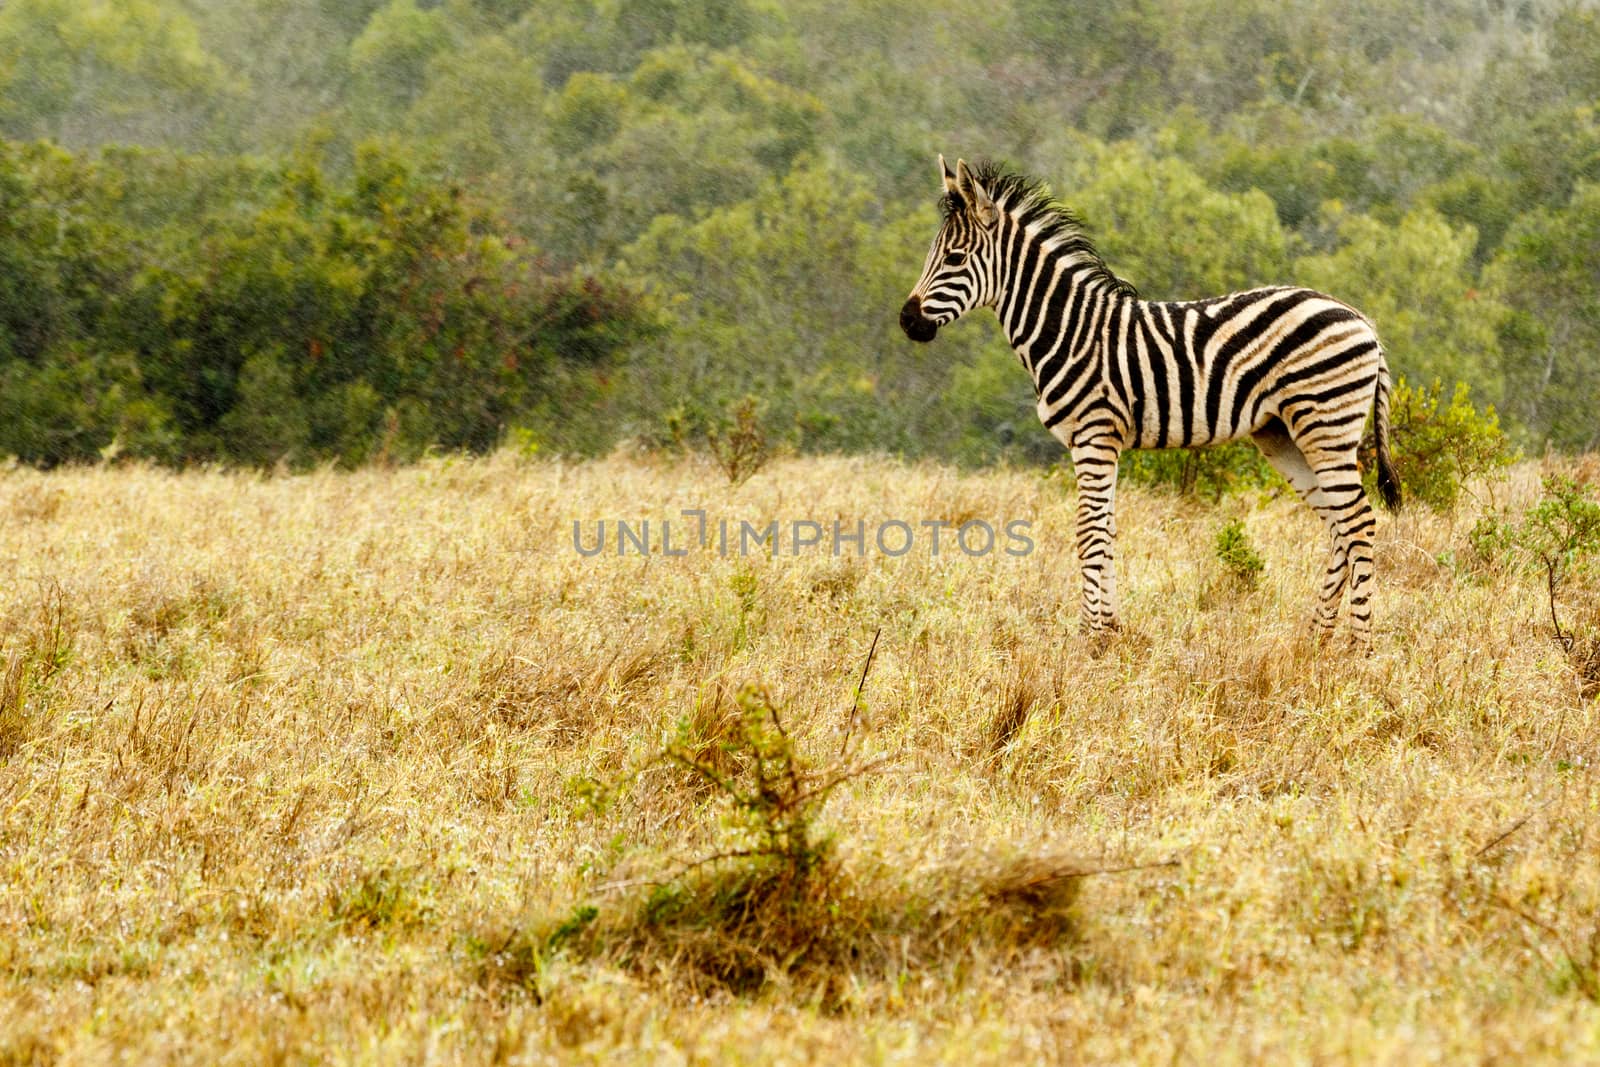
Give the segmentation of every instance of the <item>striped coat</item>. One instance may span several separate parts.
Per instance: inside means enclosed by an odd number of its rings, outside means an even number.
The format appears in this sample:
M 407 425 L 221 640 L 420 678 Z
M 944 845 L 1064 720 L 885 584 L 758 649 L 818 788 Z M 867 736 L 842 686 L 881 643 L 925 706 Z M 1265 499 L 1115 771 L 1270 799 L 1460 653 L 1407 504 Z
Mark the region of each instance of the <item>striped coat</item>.
M 1090 632 L 1115 628 L 1114 501 L 1118 457 L 1125 449 L 1203 446 L 1249 437 L 1325 523 L 1332 542 L 1314 623 L 1319 633 L 1330 632 L 1346 597 L 1355 636 L 1369 642 L 1375 518 L 1362 486 L 1356 458 L 1368 411 L 1375 411 L 1378 485 L 1387 505 L 1399 506 L 1399 486 L 1388 451 L 1389 373 L 1375 328 L 1361 313 L 1329 295 L 1284 285 L 1194 301 L 1146 301 L 1107 268 L 1072 217 L 1034 181 L 987 165 L 974 171 L 961 161 L 953 172 L 940 156 L 944 218 L 919 280 L 901 311 L 901 326 L 914 341 L 931 341 L 939 328 L 978 306 L 991 307 L 1035 385 L 1039 420 L 1071 451 L 1078 487 L 1077 542 L 1083 573 L 1083 621 Z

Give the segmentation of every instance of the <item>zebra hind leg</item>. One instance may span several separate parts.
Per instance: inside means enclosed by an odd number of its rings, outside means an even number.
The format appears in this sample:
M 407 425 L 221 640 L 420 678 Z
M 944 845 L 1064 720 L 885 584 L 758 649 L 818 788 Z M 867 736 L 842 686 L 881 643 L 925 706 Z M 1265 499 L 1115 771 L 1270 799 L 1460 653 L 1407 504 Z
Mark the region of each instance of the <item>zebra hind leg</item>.
M 1321 505 L 1316 509 L 1330 528 L 1333 544 L 1316 620 L 1326 632 L 1332 630 L 1341 598 L 1347 586 L 1352 636 L 1357 644 L 1371 649 L 1371 596 L 1374 573 L 1373 542 L 1376 526 L 1376 517 L 1359 477 L 1354 446 L 1336 453 L 1327 452 L 1306 457 L 1317 474 L 1321 492 Z
M 1348 552 L 1344 550 L 1339 537 L 1335 510 L 1330 507 L 1319 477 L 1282 422 L 1275 419 L 1251 435 L 1252 439 L 1267 460 L 1289 483 L 1301 498 L 1324 522 L 1330 536 L 1330 555 L 1319 596 L 1319 601 L 1310 625 L 1314 636 L 1325 638 L 1332 633 L 1347 575 Z

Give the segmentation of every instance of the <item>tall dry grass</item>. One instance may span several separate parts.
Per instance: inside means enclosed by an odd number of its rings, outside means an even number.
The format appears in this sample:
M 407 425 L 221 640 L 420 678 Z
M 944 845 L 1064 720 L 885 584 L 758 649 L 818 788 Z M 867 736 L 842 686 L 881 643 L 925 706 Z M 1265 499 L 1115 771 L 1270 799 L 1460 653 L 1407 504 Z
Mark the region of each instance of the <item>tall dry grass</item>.
M 1232 499 L 1216 507 L 1125 489 L 1118 502 L 1125 632 L 1101 645 L 1077 636 L 1071 495 L 1060 484 L 1023 471 L 971 475 L 880 460 L 780 460 L 737 488 L 706 467 L 621 456 L 586 465 L 498 458 L 291 477 L 136 469 L 0 473 L 0 1061 L 1028 1062 L 1600 1060 L 1599 706 L 1550 634 L 1538 580 L 1470 564 L 1470 511 L 1452 521 L 1415 511 L 1380 521 L 1375 652 L 1316 646 L 1303 635 L 1323 559 L 1316 521 L 1287 496 Z M 718 791 L 659 755 L 674 742 L 737 774 L 729 740 L 743 683 L 766 686 L 803 769 L 827 768 L 850 730 L 852 759 L 883 764 L 840 783 L 814 815 L 827 862 L 773 907 L 717 888 L 740 861 L 688 867 L 729 844 Z M 578 555 L 571 522 L 672 517 L 683 507 L 737 520 L 1031 520 L 1032 554 L 778 557 Z M 1228 579 L 1211 546 L 1235 517 L 1267 562 L 1253 592 Z M 1600 595 L 1591 576 L 1572 590 L 1574 619 L 1600 624 Z M 1539 472 L 1530 464 L 1495 491 L 1499 501 L 1531 501 Z M 859 709 L 852 701 L 869 644 L 882 629 Z

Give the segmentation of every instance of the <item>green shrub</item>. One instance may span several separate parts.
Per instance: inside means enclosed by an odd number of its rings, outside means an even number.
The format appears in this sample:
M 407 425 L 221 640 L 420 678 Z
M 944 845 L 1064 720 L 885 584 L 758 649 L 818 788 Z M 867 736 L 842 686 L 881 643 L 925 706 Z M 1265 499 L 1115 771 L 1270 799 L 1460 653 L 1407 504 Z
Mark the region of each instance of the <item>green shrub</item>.
M 1481 411 L 1471 403 L 1470 386 L 1459 381 L 1447 401 L 1439 381 L 1428 387 L 1412 387 L 1403 377 L 1398 380 L 1391 395 L 1391 454 L 1405 494 L 1439 512 L 1453 512 L 1468 479 L 1486 476 L 1510 464 L 1517 457 L 1492 405 L 1486 405 Z M 1367 491 L 1375 495 L 1375 463 L 1365 462 Z M 1372 454 L 1370 440 L 1365 451 L 1369 460 Z
M 72 343 L 60 347 L 36 363 L 22 360 L 0 361 L 0 456 L 14 456 L 27 463 L 48 467 L 71 461 L 90 461 L 122 454 L 161 460 L 174 459 L 180 452 L 180 438 L 164 400 L 146 391 L 136 358 L 122 351 L 97 356 Z
M 722 746 L 732 769 L 723 770 L 717 761 L 704 758 L 693 744 L 682 737 L 664 751 L 667 758 L 706 783 L 729 809 L 731 838 L 726 849 L 714 858 L 768 859 L 777 862 L 786 877 L 803 878 L 826 861 L 830 844 L 813 832 L 813 820 L 832 790 L 856 772 L 817 773 L 800 758 L 783 724 L 778 706 L 764 689 L 747 685 L 735 696 L 740 717 Z
M 1211 448 L 1150 450 L 1131 450 L 1122 454 L 1118 476 L 1130 484 L 1166 489 L 1185 495 L 1194 495 L 1213 502 L 1231 493 L 1258 488 L 1272 483 L 1275 473 L 1258 449 L 1248 442 L 1234 442 Z
M 1517 531 L 1515 527 L 1494 514 L 1485 514 L 1478 519 L 1468 534 L 1468 542 L 1477 563 L 1492 571 L 1498 571 L 1505 567 L 1516 545 Z
M 1574 635 L 1560 622 L 1559 599 L 1572 573 L 1592 556 L 1600 555 L 1600 504 L 1589 485 L 1558 473 L 1543 478 L 1543 496 L 1515 522 L 1491 514 L 1481 517 L 1467 536 L 1475 557 L 1486 567 L 1496 570 L 1520 564 L 1532 568 L 1544 578 L 1550 618 L 1556 639 L 1570 652 L 1574 648 Z
M 1551 620 L 1557 638 L 1570 652 L 1574 637 L 1562 627 L 1557 608 L 1558 597 L 1574 568 L 1588 557 L 1600 553 L 1600 502 L 1596 501 L 1592 487 L 1561 475 L 1547 475 L 1543 481 L 1544 497 L 1528 510 L 1517 533 L 1517 543 L 1526 550 L 1545 577 Z
M 683 451 L 703 451 L 710 455 L 732 485 L 738 485 L 749 479 L 771 459 L 775 451 L 765 418 L 766 405 L 754 395 L 745 395 L 742 399 L 728 402 L 719 409 L 698 405 L 679 404 L 668 411 L 662 419 L 662 437 L 648 443 L 657 445 L 670 444 Z
M 1243 521 L 1236 518 L 1228 522 L 1219 530 L 1214 543 L 1214 554 L 1231 580 L 1244 589 L 1253 590 L 1258 584 L 1265 567 L 1264 560 L 1254 547 L 1244 529 Z

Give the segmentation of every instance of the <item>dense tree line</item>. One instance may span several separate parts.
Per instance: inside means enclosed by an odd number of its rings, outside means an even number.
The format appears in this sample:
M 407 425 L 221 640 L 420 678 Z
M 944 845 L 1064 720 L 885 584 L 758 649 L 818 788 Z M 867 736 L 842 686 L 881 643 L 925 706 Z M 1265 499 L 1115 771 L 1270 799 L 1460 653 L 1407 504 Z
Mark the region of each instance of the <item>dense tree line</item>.
M 1028 387 L 992 323 L 961 324 L 924 352 L 899 338 L 893 318 L 935 228 L 933 152 L 997 158 L 1044 177 L 1089 223 L 1108 261 L 1152 298 L 1180 298 L 1276 280 L 1318 285 L 1376 318 L 1397 370 L 1414 381 L 1466 381 L 1530 447 L 1600 447 L 1600 18 L 1590 4 L 1448 0 L 1428 2 L 1145 0 L 1073 5 L 1017 0 L 947 14 L 908 2 L 724 0 L 314 0 L 9 0 L 0 11 L 0 453 L 45 463 L 113 450 L 170 460 L 311 461 L 490 447 L 508 432 L 548 450 L 589 451 L 717 415 L 748 393 L 761 399 L 768 427 L 810 449 L 883 449 L 975 461 L 1056 454 L 1032 416 Z
M 587 372 L 620 348 L 655 331 L 654 321 L 628 289 L 579 272 L 554 268 L 450 182 L 417 174 L 405 161 L 374 147 L 358 150 L 347 175 L 333 179 L 313 154 L 269 164 L 239 157 L 190 157 L 130 148 L 108 148 L 89 157 L 38 144 L 0 146 L 0 452 L 43 464 L 93 457 L 109 448 L 170 461 L 408 458 L 428 447 L 481 450 L 494 446 L 508 422 L 582 409 L 598 414 L 607 402 L 602 379 Z

